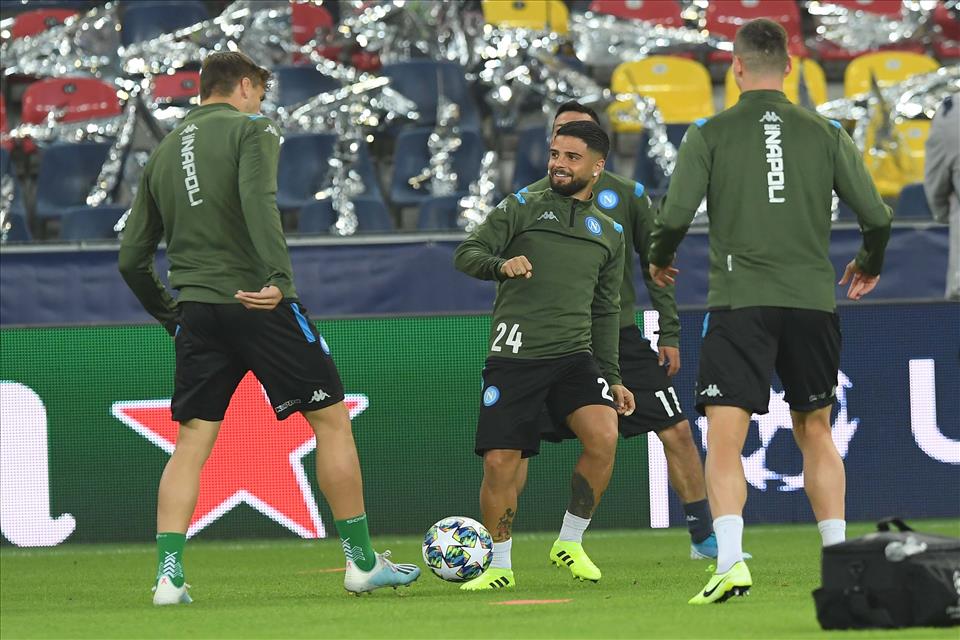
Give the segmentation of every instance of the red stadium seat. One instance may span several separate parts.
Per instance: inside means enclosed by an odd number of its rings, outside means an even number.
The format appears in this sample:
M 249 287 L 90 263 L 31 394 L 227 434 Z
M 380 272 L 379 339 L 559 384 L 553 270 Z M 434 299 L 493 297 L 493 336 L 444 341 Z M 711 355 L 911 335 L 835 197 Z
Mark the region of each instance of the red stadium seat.
M 76 15 L 77 11 L 70 9 L 52 8 L 28 11 L 20 14 L 15 17 L 11 31 L 11 35 L 14 39 L 36 35 L 54 26 L 61 24 L 69 17 Z
M 328 30 L 333 28 L 334 22 L 332 15 L 325 7 L 316 5 L 311 2 L 293 2 L 291 9 L 291 18 L 292 36 L 295 43 L 300 46 L 304 45 L 316 37 L 318 30 Z M 341 52 L 341 47 L 321 47 L 316 50 L 327 59 L 338 60 Z M 294 64 L 308 63 L 306 57 L 298 53 L 294 55 Z
M 153 80 L 153 99 L 158 102 L 166 102 L 185 101 L 199 96 L 200 80 L 200 73 L 196 71 L 180 71 L 173 74 L 156 75 Z
M 642 20 L 652 22 L 665 27 L 680 27 L 684 26 L 679 3 L 674 0 L 595 0 L 588 6 L 591 12 L 607 14 L 620 18 Z
M 945 3 L 941 0 L 936 7 L 934 13 L 934 20 L 939 32 L 934 41 L 934 50 L 937 57 L 941 60 L 960 58 L 960 7 L 954 7 L 952 11 L 947 9 Z
M 802 36 L 800 15 L 797 3 L 793 0 L 713 0 L 707 5 L 706 18 L 706 28 L 712 34 L 726 39 L 732 42 L 738 29 L 745 23 L 756 18 L 768 18 L 781 24 L 788 33 L 788 50 L 791 56 L 807 57 L 808 53 Z M 709 54 L 709 63 L 729 63 L 733 57 L 729 52 L 715 51 Z
M 5 101 L 2 95 L 0 95 L 0 141 L 0 147 L 8 151 L 12 148 L 13 144 L 11 140 L 7 139 L 5 135 L 9 132 L 8 126 Z
M 83 77 L 69 77 L 40 80 L 28 86 L 23 95 L 21 119 L 25 123 L 40 124 L 51 110 L 64 109 L 63 113 L 59 120 L 65 122 L 102 118 L 117 115 L 122 111 L 116 90 L 112 85 L 98 79 Z

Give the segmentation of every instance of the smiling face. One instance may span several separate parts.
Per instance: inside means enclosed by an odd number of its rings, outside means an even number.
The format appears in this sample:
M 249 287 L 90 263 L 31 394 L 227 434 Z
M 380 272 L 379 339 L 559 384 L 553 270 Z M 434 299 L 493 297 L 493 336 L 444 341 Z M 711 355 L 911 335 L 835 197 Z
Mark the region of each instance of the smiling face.
M 602 170 L 604 162 L 599 153 L 589 149 L 584 141 L 577 137 L 562 135 L 553 137 L 549 153 L 548 168 L 548 176 L 551 188 L 556 192 L 565 196 L 575 196 L 584 191 L 588 194 L 594 179 Z

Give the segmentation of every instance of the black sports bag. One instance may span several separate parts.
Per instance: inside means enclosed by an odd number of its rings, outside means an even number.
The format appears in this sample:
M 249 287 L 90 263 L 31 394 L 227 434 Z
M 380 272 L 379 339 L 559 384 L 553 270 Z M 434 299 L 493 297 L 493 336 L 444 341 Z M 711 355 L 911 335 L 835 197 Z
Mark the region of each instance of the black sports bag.
M 823 629 L 882 628 L 960 625 L 960 538 L 917 533 L 898 519 L 886 519 L 877 524 L 878 531 L 850 541 L 825 547 L 822 554 L 822 587 L 813 592 L 818 620 Z M 895 524 L 899 531 L 890 531 L 890 524 Z

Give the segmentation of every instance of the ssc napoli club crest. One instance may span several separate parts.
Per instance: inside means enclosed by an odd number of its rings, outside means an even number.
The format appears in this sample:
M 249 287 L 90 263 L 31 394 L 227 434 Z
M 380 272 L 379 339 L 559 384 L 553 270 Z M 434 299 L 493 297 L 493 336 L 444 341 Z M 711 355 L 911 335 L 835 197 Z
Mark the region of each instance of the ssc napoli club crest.
M 602 227 L 600 221 L 592 216 L 590 216 L 585 219 L 585 225 L 588 231 L 592 234 L 598 236 L 602 235 Z
M 616 192 L 610 189 L 606 189 L 597 194 L 597 202 L 603 209 L 612 209 L 618 205 L 619 201 L 619 197 Z
M 488 407 L 492 406 L 498 401 L 500 397 L 500 393 L 499 389 L 495 386 L 490 386 L 484 391 L 483 396 L 483 404 Z

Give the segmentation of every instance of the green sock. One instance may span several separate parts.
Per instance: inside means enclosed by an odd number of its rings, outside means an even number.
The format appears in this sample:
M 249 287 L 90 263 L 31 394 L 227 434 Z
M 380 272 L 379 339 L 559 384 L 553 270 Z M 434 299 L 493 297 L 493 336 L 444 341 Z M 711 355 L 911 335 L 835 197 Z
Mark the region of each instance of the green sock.
M 181 587 L 185 581 L 182 560 L 186 538 L 185 534 L 172 532 L 165 532 L 156 534 L 158 554 L 158 563 L 157 580 L 166 575 L 177 588 Z
M 370 537 L 366 515 L 362 514 L 353 518 L 335 521 L 336 528 L 340 537 L 346 558 L 364 571 L 369 571 L 374 567 L 376 560 Z

